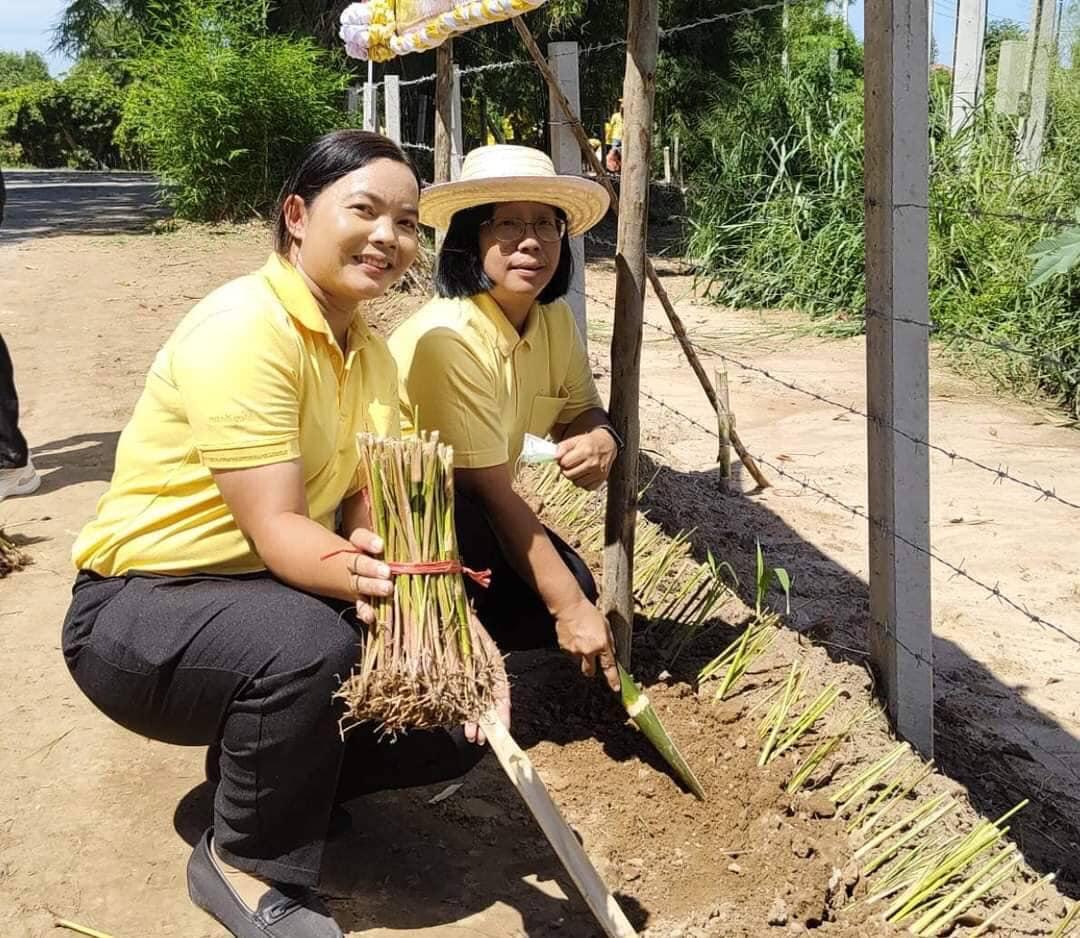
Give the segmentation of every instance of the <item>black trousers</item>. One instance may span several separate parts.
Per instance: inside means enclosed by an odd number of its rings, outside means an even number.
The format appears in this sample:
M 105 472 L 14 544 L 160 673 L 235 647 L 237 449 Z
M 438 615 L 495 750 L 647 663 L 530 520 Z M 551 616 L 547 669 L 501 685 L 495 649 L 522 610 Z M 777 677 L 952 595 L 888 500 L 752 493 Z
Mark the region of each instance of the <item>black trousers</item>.
M 78 575 L 63 630 L 63 651 L 74 680 L 95 705 L 116 722 L 141 735 L 179 745 L 220 746 L 220 777 L 214 800 L 215 845 L 227 862 L 265 878 L 308 886 L 316 884 L 332 805 L 375 791 L 430 784 L 464 775 L 487 751 L 466 741 L 462 728 L 411 732 L 390 743 L 362 725 L 339 737 L 340 708 L 330 698 L 354 664 L 358 650 L 357 622 L 349 605 L 303 593 L 265 574 L 240 577 L 189 576 L 185 577 L 139 576 L 104 578 L 84 572 Z
M 174 744 L 220 747 L 220 777 L 214 799 L 215 846 L 235 866 L 276 881 L 311 886 L 317 882 L 332 805 L 376 791 L 431 784 L 465 775 L 487 751 L 466 741 L 461 727 L 407 733 L 390 743 L 365 726 L 350 729 L 342 742 L 337 726 L 341 710 L 330 698 L 356 661 L 360 635 L 351 604 L 303 593 L 265 573 L 246 576 L 130 576 L 105 578 L 82 571 L 76 580 L 61 639 L 67 664 L 76 684 L 105 715 L 140 735 Z M 489 523 L 479 511 L 458 512 L 463 556 L 470 566 L 493 568 L 492 588 L 472 591 L 482 621 L 503 651 L 556 646 L 554 622 L 536 593 L 508 566 Z M 587 595 L 596 596 L 588 568 L 566 543 L 548 534 Z
M 2 335 L 0 335 L 0 469 L 13 468 L 20 468 L 26 465 L 28 457 L 28 450 L 26 441 L 18 427 L 19 403 L 14 382 L 14 371 L 11 356 Z
M 507 560 L 490 521 L 479 504 L 458 489 L 455 494 L 455 524 L 463 563 L 473 569 L 492 569 L 491 587 L 485 589 L 466 578 L 465 585 L 480 620 L 503 652 L 541 648 L 556 648 L 557 642 L 554 620 L 536 591 L 517 574 Z M 547 536 L 589 600 L 595 603 L 598 593 L 594 579 L 586 563 L 569 545 L 550 529 L 545 528 Z

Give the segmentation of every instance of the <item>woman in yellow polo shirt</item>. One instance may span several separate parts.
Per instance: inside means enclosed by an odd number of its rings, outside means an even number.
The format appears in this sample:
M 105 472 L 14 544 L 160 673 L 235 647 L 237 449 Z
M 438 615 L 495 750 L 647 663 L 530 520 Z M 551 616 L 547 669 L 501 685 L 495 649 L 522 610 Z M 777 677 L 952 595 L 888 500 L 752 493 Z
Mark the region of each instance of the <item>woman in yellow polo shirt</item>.
M 427 188 L 421 196 L 421 221 L 447 231 L 437 263 L 436 297 L 394 331 L 389 344 L 399 368 L 403 424 L 437 430 L 454 448 L 459 543 L 466 562 L 494 570 L 490 590 L 470 590 L 480 620 L 503 651 L 557 645 L 578 658 L 586 676 L 595 673 L 597 663 L 614 691 L 619 688 L 610 631 L 596 604 L 596 586 L 586 565 L 568 545 L 545 527 L 512 486 L 525 432 L 558 439 L 557 459 L 564 476 L 581 486 L 594 489 L 604 483 L 621 444 L 604 411 L 571 310 L 561 297 L 568 291 L 573 269 L 569 237 L 582 234 L 605 216 L 609 201 L 605 188 L 585 178 L 557 175 L 547 155 L 531 148 L 497 145 L 475 149 L 466 156 L 459 181 Z
M 362 302 L 380 295 L 407 271 L 417 252 L 419 175 L 395 143 L 376 134 L 342 130 L 314 142 L 281 191 L 273 253 L 261 270 L 220 287 L 193 308 L 157 354 L 132 418 L 120 437 L 112 483 L 73 548 L 78 575 L 63 632 L 64 655 L 76 683 L 107 716 L 142 735 L 176 744 L 210 746 L 207 774 L 216 785 L 213 827 L 196 846 L 187 869 L 191 899 L 241 938 L 339 938 L 342 932 L 313 893 L 334 805 L 368 791 L 436 781 L 465 773 L 483 752 L 458 730 L 411 733 L 391 747 L 361 727 L 341 741 L 332 695 L 357 658 L 359 621 L 372 621 L 368 600 L 392 589 L 361 495 L 355 440 L 358 431 L 398 435 L 396 368 L 385 343 L 363 321 Z M 319 561 L 351 543 L 362 552 Z

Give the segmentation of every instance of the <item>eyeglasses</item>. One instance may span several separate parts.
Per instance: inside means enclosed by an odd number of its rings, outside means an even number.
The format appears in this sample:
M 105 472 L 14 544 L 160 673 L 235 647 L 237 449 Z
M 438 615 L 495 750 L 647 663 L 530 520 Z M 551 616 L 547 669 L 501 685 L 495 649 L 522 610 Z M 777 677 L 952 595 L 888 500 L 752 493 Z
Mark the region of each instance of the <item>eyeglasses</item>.
M 531 228 L 534 232 L 538 240 L 547 243 L 555 243 L 561 241 L 566 231 L 566 222 L 561 219 L 545 219 L 535 222 L 526 222 L 521 219 L 508 218 L 499 220 L 489 219 L 481 224 L 492 226 L 495 239 L 501 243 L 515 243 L 521 240 L 525 235 L 527 230 Z

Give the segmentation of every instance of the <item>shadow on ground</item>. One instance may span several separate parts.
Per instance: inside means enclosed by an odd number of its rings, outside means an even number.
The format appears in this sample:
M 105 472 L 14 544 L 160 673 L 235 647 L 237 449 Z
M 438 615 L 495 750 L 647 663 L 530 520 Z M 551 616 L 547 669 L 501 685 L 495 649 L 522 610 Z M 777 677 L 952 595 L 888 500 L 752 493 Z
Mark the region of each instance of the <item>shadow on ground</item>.
M 79 434 L 33 447 L 32 455 L 35 466 L 42 476 L 41 494 L 52 493 L 67 486 L 92 481 L 109 481 L 112 476 L 119 431 Z
M 348 932 L 377 928 L 408 930 L 447 925 L 460 927 L 465 933 L 502 938 L 511 936 L 600 935 L 593 917 L 523 802 L 518 798 L 494 757 L 489 754 L 464 779 L 464 788 L 432 804 L 446 784 L 372 794 L 348 803 L 353 828 L 328 842 L 319 891 L 331 901 L 337 922 Z M 509 661 L 513 690 L 515 739 L 525 749 L 547 739 L 561 744 L 596 737 L 613 760 L 639 760 L 662 772 L 667 769 L 628 720 L 615 699 L 595 682 L 584 682 L 572 663 L 556 651 L 513 653 Z M 211 822 L 214 788 L 206 781 L 190 791 L 175 808 L 174 829 L 192 846 Z M 522 928 L 494 933 L 459 923 L 498 904 L 509 906 L 521 916 Z M 618 893 L 618 904 L 637 929 L 646 927 L 651 913 L 633 895 Z M 554 685 L 570 693 L 549 693 Z
M 1072 898 L 1080 897 L 1080 778 L 1061 755 L 1080 752 L 1080 742 L 1069 729 L 1026 701 L 1022 689 L 1008 686 L 983 664 L 946 639 L 935 638 L 935 759 L 941 771 L 966 787 L 973 806 L 984 816 L 996 817 L 1025 797 L 1032 802 L 1011 821 L 1011 833 L 1030 864 L 1042 873 L 1060 871 L 1056 886 Z M 792 580 L 790 625 L 810 642 L 822 645 L 834 660 L 868 666 L 869 586 L 789 527 L 784 520 L 750 494 L 744 495 L 723 483 L 717 470 L 682 472 L 642 457 L 641 479 L 654 478 L 641 505 L 669 534 L 691 530 L 695 554 L 703 560 L 707 551 L 732 564 L 742 586 L 742 597 L 752 608 L 756 541 L 760 540 L 771 565 L 787 568 Z M 692 682 L 699 668 L 715 654 L 711 641 L 707 649 L 691 646 L 678 663 L 676 676 Z M 1022 745 L 1013 738 L 1020 726 L 1037 728 L 1038 739 L 1030 729 Z

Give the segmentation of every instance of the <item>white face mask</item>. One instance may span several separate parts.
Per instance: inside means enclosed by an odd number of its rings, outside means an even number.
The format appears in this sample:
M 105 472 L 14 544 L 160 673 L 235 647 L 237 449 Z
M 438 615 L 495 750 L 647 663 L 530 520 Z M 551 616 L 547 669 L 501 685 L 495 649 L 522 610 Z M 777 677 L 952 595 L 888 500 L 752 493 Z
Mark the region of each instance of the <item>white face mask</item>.
M 553 442 L 526 432 L 524 436 L 523 447 L 520 458 L 521 463 L 529 465 L 543 464 L 556 461 L 557 445 Z

